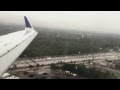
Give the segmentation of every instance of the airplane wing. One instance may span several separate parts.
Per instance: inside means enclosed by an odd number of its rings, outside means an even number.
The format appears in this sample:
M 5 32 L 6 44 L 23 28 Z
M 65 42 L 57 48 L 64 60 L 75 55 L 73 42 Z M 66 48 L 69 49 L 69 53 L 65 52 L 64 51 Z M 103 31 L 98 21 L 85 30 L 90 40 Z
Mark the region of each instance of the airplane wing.
M 2 76 L 7 70 L 11 65 L 22 53 L 26 48 L 32 41 L 36 36 L 38 34 L 36 30 L 34 30 L 34 29 L 28 20 L 26 16 L 24 16 L 25 23 L 26 27 L 25 25 L 25 30 L 23 30 L 11 33 L 6 35 L 0 36 L 0 79 Z

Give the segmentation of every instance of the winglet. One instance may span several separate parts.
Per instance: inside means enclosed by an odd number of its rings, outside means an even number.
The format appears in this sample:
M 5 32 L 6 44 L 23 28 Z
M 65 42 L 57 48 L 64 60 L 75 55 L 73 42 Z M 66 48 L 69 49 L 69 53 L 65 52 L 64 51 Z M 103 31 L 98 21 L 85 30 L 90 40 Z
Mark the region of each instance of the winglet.
M 28 34 L 29 33 L 34 30 L 34 29 L 28 20 L 26 16 L 24 16 L 25 24 L 25 34 L 24 35 Z
M 32 28 L 32 27 L 26 16 L 24 16 L 24 17 L 26 28 Z

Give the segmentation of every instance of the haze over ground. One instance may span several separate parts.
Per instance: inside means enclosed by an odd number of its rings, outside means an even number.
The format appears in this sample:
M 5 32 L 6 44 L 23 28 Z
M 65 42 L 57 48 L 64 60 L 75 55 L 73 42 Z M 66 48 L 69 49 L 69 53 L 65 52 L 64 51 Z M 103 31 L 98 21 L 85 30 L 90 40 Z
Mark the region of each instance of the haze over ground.
M 99 32 L 107 32 L 120 34 L 120 11 L 0 11 L 0 23 L 13 24 L 19 24 L 24 25 L 24 23 L 23 16 L 27 16 L 30 20 L 32 22 L 33 26 L 37 26 L 42 27 L 52 28 L 72 30 L 79 30 Z

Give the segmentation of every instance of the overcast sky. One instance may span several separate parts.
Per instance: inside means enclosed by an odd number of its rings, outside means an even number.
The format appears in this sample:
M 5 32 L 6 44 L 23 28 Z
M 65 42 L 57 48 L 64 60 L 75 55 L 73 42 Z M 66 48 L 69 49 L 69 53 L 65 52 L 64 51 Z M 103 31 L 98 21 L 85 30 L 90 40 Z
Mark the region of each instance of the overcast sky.
M 120 11 L 0 11 L 0 22 L 9 23 L 14 23 L 24 25 L 23 16 L 27 16 L 29 20 L 30 20 L 33 25 L 33 26 L 48 27 L 55 28 L 72 29 L 82 30 L 95 31 L 109 32 L 120 33 Z

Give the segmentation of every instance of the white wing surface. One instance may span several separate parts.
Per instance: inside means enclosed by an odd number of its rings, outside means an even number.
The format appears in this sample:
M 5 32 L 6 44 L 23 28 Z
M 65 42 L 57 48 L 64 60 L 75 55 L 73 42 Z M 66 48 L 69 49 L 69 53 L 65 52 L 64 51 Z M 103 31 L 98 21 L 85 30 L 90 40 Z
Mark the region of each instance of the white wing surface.
M 36 36 L 38 34 L 36 30 L 34 30 L 34 29 L 31 25 L 26 17 L 26 16 L 24 17 L 25 21 L 25 26 L 26 24 L 25 30 L 23 30 L 16 32 L 11 33 L 6 35 L 0 36 L 0 79 L 2 76 L 11 65 L 22 53 L 26 48 L 32 41 Z

